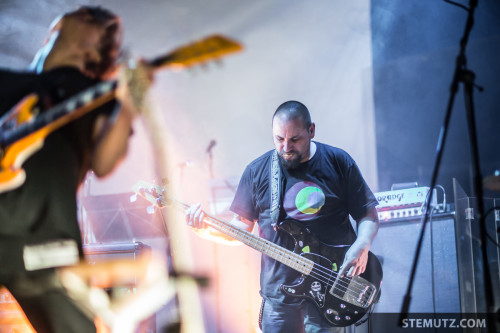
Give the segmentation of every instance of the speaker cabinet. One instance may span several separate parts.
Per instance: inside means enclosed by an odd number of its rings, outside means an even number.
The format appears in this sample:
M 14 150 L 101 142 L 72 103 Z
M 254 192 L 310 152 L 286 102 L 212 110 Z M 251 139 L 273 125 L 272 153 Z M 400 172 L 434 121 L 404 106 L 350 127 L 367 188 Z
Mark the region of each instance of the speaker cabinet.
M 431 220 L 427 222 L 415 278 L 412 289 L 409 313 L 441 313 L 460 312 L 460 306 L 454 224 L 454 216 L 450 214 L 433 215 Z M 376 306 L 374 312 L 385 313 L 397 313 L 401 311 L 402 302 L 407 290 L 413 262 L 422 224 L 420 217 L 406 220 L 382 222 L 377 235 L 370 250 L 380 259 L 383 269 L 383 278 L 380 301 Z

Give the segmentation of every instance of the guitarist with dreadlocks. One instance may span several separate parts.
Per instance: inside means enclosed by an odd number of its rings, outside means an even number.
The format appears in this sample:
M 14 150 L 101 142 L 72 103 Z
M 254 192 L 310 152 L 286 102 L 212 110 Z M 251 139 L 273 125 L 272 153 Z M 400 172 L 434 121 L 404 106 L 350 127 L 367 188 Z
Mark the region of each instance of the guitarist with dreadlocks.
M 308 230 L 314 238 L 327 245 L 351 245 L 338 262 L 330 263 L 318 274 L 308 276 L 299 286 L 282 289 L 282 285 L 292 285 L 300 280 L 300 273 L 286 265 L 265 255 L 262 256 L 260 281 L 263 300 L 261 311 L 261 324 L 264 333 L 312 332 L 345 332 L 345 327 L 336 327 L 336 323 L 349 322 L 360 309 L 356 307 L 347 315 L 339 315 L 346 308 L 353 307 L 357 297 L 349 298 L 349 290 L 352 280 L 343 278 L 361 275 L 370 267 L 370 246 L 378 230 L 379 222 L 375 207 L 378 203 L 362 176 L 354 160 L 343 150 L 311 140 L 315 137 L 315 126 L 305 105 L 296 101 L 288 101 L 279 106 L 272 119 L 272 130 L 275 149 L 266 153 L 249 164 L 242 175 L 231 209 L 236 215 L 231 224 L 250 232 L 258 222 L 260 237 L 289 250 L 300 247 L 305 254 L 319 243 L 303 244 L 301 240 L 294 245 L 294 239 L 280 229 L 280 222 L 286 218 L 295 220 L 290 229 Z M 205 214 L 197 204 L 188 209 L 186 216 L 188 224 L 195 228 L 206 227 L 204 220 Z M 338 309 L 324 302 L 326 298 L 338 301 Z M 330 320 L 325 319 L 313 304 L 317 303 Z M 353 230 L 349 216 L 357 222 L 357 233 Z M 350 284 L 346 289 L 336 288 Z M 331 284 L 337 277 L 340 282 Z
M 133 120 L 137 111 L 126 85 L 120 85 L 115 98 L 55 131 L 45 138 L 42 148 L 27 159 L 23 166 L 26 173 L 25 183 L 14 189 L 0 193 L 0 285 L 6 286 L 21 306 L 35 330 L 40 333 L 47 332 L 67 333 L 76 332 L 96 332 L 94 321 L 73 304 L 56 277 L 55 267 L 75 264 L 83 257 L 81 237 L 77 219 L 76 192 L 87 171 L 91 170 L 99 177 L 108 175 L 125 154 Z M 62 16 L 52 25 L 48 39 L 35 58 L 32 66 L 33 72 L 16 72 L 8 70 L 0 70 L 0 85 L 2 89 L 0 100 L 0 115 L 4 115 L 26 96 L 33 93 L 39 98 L 36 107 L 41 112 L 104 80 L 115 77 L 119 71 L 117 60 L 121 48 L 122 32 L 120 18 L 104 8 L 85 6 Z M 151 80 L 147 67 L 141 63 L 148 86 Z M 13 121 L 3 117 L 4 122 Z

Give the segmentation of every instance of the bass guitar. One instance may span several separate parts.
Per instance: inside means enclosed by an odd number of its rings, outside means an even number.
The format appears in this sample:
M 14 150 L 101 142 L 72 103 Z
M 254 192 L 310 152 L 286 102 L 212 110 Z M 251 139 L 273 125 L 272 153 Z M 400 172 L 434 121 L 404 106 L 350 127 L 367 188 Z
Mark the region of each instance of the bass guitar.
M 24 183 L 26 176 L 21 166 L 26 160 L 43 146 L 44 139 L 51 133 L 61 127 L 106 103 L 115 97 L 115 92 L 118 85 L 118 81 L 104 81 L 77 94 L 65 101 L 47 110 L 38 114 L 35 107 L 39 99 L 34 93 L 27 96 L 0 118 L 0 193 L 17 188 Z M 214 35 L 178 48 L 167 54 L 148 61 L 147 64 L 155 69 L 168 68 L 180 69 L 204 63 L 210 60 L 217 59 L 227 54 L 242 50 L 242 45 L 222 35 Z M 137 94 L 132 81 L 131 90 L 133 96 Z M 135 83 L 139 88 L 141 83 Z
M 278 224 L 278 228 L 293 237 L 296 246 L 293 251 L 281 247 L 269 241 L 215 217 L 207 215 L 204 219 L 205 223 L 215 229 L 294 269 L 302 274 L 295 284 L 289 285 L 281 285 L 280 290 L 288 296 L 305 299 L 312 302 L 323 316 L 332 326 L 345 327 L 356 323 L 361 320 L 364 316 L 379 299 L 383 273 L 380 262 L 374 254 L 369 252 L 367 266 L 365 272 L 358 276 L 339 276 L 338 270 L 343 262 L 345 254 L 350 247 L 346 245 L 334 246 L 323 243 L 316 238 L 299 221 L 287 219 Z M 180 208 L 187 209 L 189 205 L 167 197 L 162 186 L 140 181 L 133 187 L 134 191 L 159 208 L 169 205 L 173 205 Z

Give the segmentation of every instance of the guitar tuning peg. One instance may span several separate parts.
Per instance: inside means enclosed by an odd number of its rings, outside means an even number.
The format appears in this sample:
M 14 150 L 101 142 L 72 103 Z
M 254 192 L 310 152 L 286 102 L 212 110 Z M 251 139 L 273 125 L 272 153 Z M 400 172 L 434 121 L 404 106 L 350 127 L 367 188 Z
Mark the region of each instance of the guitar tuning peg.
M 132 203 L 137 201 L 137 194 L 132 194 L 129 199 L 129 203 L 130 202 Z
M 150 193 L 156 196 L 157 194 L 156 188 L 155 187 L 151 187 L 150 189 Z
M 154 214 L 155 210 L 155 207 L 152 205 L 148 206 L 147 205 L 146 210 L 147 214 L 151 214 L 150 215 Z

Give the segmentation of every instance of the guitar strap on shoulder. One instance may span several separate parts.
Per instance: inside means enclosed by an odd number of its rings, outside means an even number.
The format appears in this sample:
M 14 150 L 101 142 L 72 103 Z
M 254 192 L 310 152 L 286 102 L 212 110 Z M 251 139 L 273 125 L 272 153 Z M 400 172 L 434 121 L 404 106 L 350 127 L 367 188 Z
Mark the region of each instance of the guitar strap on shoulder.
M 276 228 L 279 216 L 280 208 L 280 169 L 278 159 L 278 154 L 276 150 L 273 151 L 271 164 L 270 171 L 270 185 L 271 191 L 270 200 L 271 200 L 270 204 L 270 208 L 271 224 L 276 231 Z

